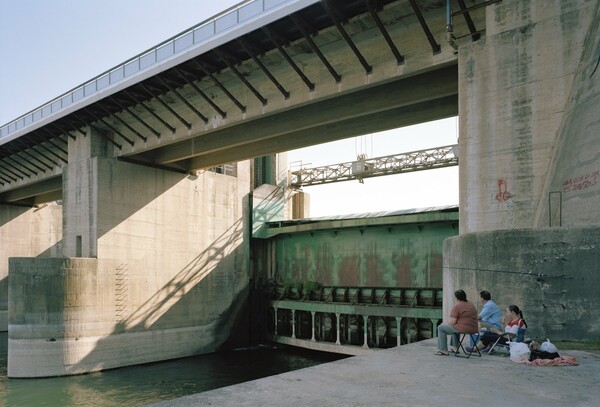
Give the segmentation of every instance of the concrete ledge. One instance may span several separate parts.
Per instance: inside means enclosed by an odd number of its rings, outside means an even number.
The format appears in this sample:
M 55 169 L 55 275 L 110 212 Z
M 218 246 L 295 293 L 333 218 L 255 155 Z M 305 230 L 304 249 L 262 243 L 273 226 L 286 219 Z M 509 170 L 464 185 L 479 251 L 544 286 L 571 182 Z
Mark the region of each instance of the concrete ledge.
M 216 342 L 215 328 L 214 324 L 205 326 L 116 334 L 103 337 L 83 337 L 75 339 L 37 340 L 15 340 L 8 338 L 8 376 L 12 378 L 25 378 L 48 377 L 82 374 L 126 366 L 172 359 L 194 355 L 214 352 L 220 343 Z
M 359 346 L 349 345 L 339 345 L 329 342 L 320 342 L 281 336 L 276 337 L 273 342 L 294 346 L 317 351 L 327 352 L 347 355 L 352 356 L 368 354 L 371 352 L 379 351 L 382 349 L 372 349 Z
M 581 365 L 573 367 L 535 367 L 511 362 L 509 358 L 498 355 L 486 355 L 469 359 L 450 356 L 435 356 L 436 339 L 424 341 L 354 357 L 291 372 L 151 405 L 155 407 L 180 407 L 206 405 L 223 406 L 337 406 L 411 406 L 458 405 L 465 407 L 500 403 L 504 406 L 532 407 L 536 406 L 596 406 L 600 396 L 600 390 L 597 385 L 600 374 L 600 357 L 586 352 L 578 351 L 566 352 L 559 349 L 560 354 L 575 356 Z

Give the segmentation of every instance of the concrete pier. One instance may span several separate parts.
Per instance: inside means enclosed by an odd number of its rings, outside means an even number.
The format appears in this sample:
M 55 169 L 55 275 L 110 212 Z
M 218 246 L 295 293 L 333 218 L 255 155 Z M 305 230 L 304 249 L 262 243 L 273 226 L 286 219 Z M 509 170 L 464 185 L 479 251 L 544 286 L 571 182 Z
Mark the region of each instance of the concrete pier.
M 499 355 L 485 355 L 481 358 L 473 357 L 435 356 L 437 341 L 432 339 L 390 349 L 379 351 L 308 368 L 151 405 L 155 407 L 220 406 L 408 406 L 457 405 L 465 407 L 489 404 L 495 405 L 528 407 L 541 406 L 597 406 L 600 395 L 600 390 L 597 385 L 600 380 L 600 355 L 581 351 L 563 351 L 558 343 L 560 355 L 575 356 L 580 366 L 540 367 L 514 363 L 507 357 Z

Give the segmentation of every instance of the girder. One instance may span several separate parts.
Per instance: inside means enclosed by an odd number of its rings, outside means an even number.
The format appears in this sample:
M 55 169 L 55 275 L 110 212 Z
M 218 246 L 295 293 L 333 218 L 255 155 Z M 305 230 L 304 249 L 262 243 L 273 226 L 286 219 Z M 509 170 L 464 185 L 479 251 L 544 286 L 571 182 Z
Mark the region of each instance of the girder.
M 397 80 L 432 68 L 407 64 L 427 43 L 435 53 L 446 28 L 443 22 L 444 4 L 438 0 L 353 0 L 281 0 L 277 1 L 247 0 L 226 13 L 206 21 L 109 70 L 0 128 L 0 193 L 53 177 L 68 161 L 67 142 L 87 135 L 90 126 L 97 127 L 112 147 L 114 156 L 153 166 L 193 170 L 198 166 L 209 166 L 281 151 L 281 139 L 272 133 L 247 141 L 246 155 L 232 151 L 238 146 L 235 136 L 216 149 L 189 151 L 168 161 L 161 160 L 166 154 L 165 146 L 171 145 L 175 151 L 191 140 L 211 139 L 213 134 L 228 134 L 227 129 L 236 127 L 236 133 L 245 131 L 245 123 L 264 121 L 260 115 L 300 109 L 311 103 L 321 102 L 321 110 L 328 105 L 327 101 L 356 90 L 352 86 Z M 456 23 L 456 33 L 462 31 L 473 38 L 484 30 L 484 5 L 497 1 L 471 0 L 451 0 L 454 5 L 465 18 Z M 408 49 L 401 28 L 421 27 L 426 37 L 412 40 Z M 330 121 L 320 122 L 318 126 L 334 126 L 335 115 L 332 111 Z M 440 60 L 442 69 L 454 58 L 449 54 Z M 396 71 L 387 68 L 388 60 L 393 61 Z M 398 76 L 387 78 L 383 72 Z M 299 126 L 296 131 L 309 127 Z M 219 31 L 218 24 L 226 28 Z
M 351 180 L 357 180 L 361 181 L 366 178 L 447 167 L 458 165 L 458 145 L 449 145 L 430 149 L 426 149 L 369 159 L 360 159 L 355 161 L 311 168 L 304 168 L 291 172 L 290 186 L 296 188 L 307 186 L 318 185 Z

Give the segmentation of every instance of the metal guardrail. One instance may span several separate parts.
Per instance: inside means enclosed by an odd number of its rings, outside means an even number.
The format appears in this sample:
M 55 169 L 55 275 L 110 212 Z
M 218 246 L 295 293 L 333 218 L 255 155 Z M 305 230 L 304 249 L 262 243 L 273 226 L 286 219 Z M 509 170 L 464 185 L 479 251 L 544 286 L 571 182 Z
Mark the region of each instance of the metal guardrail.
M 317 185 L 356 179 L 360 181 L 364 178 L 438 168 L 458 165 L 458 144 L 432 148 L 399 154 L 336 164 L 333 165 L 302 169 L 290 172 L 290 186 L 296 188 L 313 185 Z
M 0 127 L 0 139 L 4 138 L 13 133 L 99 92 L 136 74 L 144 71 L 169 58 L 193 47 L 198 46 L 218 34 L 237 25 L 266 12 L 276 6 L 286 3 L 292 3 L 297 0 L 246 0 L 196 25 L 177 35 L 166 40 L 152 48 L 133 57 L 115 67 L 108 70 L 37 108 Z

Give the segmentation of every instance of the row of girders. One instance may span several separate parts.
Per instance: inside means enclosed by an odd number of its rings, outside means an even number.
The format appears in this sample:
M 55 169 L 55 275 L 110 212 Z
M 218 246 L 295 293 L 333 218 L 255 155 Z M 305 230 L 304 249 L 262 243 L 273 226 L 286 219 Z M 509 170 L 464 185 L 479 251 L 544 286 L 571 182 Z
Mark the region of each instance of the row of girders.
M 234 77 L 265 106 L 268 101 L 240 68 L 242 64 L 253 63 L 286 99 L 290 91 L 270 72 L 267 61 L 270 52 L 276 52 L 284 59 L 310 90 L 316 86 L 295 61 L 290 50 L 299 43 L 319 57 L 334 81 L 339 82 L 342 76 L 328 59 L 326 53 L 320 48 L 317 35 L 331 29 L 346 42 L 367 74 L 373 69 L 364 57 L 345 27 L 351 19 L 359 15 L 368 14 L 399 64 L 404 63 L 404 57 L 390 36 L 380 15 L 385 5 L 405 0 L 324 0 L 314 5 L 254 31 L 161 73 L 140 82 L 6 143 L 0 145 L 0 189 L 9 190 L 34 179 L 55 177 L 68 162 L 68 141 L 86 135 L 89 126 L 95 126 L 108 131 L 100 133 L 119 151 L 126 143 L 132 147 L 138 143 L 145 143 L 149 137 L 161 137 L 164 132 L 176 132 L 176 126 L 183 125 L 190 130 L 192 123 L 177 112 L 183 106 L 191 111 L 203 123 L 207 123 L 209 115 L 216 114 L 225 119 L 228 112 L 216 103 L 210 89 L 218 89 L 242 113 L 247 108 L 226 86 L 227 78 Z M 455 0 L 459 8 L 453 15 L 462 15 L 472 41 L 478 39 L 480 35 L 469 14 L 486 5 L 502 0 L 475 1 Z M 433 37 L 421 7 L 416 0 L 408 0 L 409 6 L 421 26 L 433 53 L 439 52 L 440 46 L 437 39 Z M 190 100 L 190 92 L 203 99 L 212 112 L 202 112 Z M 444 1 L 426 4 L 432 8 L 444 7 Z M 174 171 L 187 172 L 179 167 L 172 167 Z M 0 193 L 0 201 L 7 203 Z M 150 166 L 156 163 L 146 162 Z

